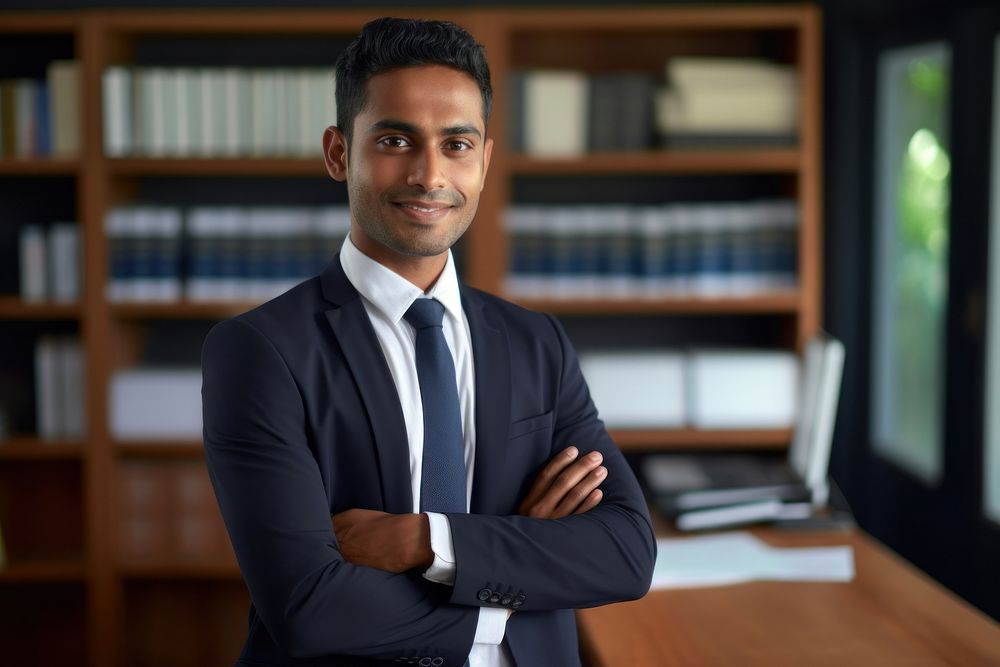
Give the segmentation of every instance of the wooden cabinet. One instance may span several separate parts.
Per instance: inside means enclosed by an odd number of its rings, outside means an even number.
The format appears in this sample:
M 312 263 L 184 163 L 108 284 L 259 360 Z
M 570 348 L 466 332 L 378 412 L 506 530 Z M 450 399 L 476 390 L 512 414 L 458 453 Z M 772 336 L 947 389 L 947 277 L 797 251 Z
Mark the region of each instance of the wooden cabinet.
M 5 656 L 17 664 L 221 664 L 233 661 L 243 636 L 247 596 L 232 555 L 140 558 L 123 546 L 122 526 L 128 519 L 124 479 L 130 472 L 179 468 L 204 472 L 200 442 L 125 443 L 112 438 L 108 417 L 110 380 L 114 372 L 150 362 L 151 348 L 166 336 L 179 342 L 169 361 L 197 366 L 201 336 L 213 322 L 246 310 L 252 303 L 110 303 L 105 296 L 110 249 L 104 231 L 105 216 L 114 206 L 150 202 L 187 207 L 203 204 L 345 204 L 344 187 L 329 181 L 320 157 L 262 156 L 192 157 L 104 156 L 102 77 L 108 66 L 213 67 L 331 67 L 337 54 L 367 20 L 383 13 L 372 10 L 104 12 L 0 15 L 0 77 L 37 76 L 50 60 L 72 58 L 80 61 L 82 144 L 79 156 L 0 158 L 0 224 L 12 240 L 11 228 L 31 219 L 73 219 L 82 226 L 83 286 L 79 304 L 22 303 L 12 283 L 0 289 L 0 328 L 21 354 L 4 356 L 2 372 L 32 386 L 32 341 L 47 333 L 74 334 L 82 339 L 86 372 L 87 430 L 81 441 L 42 442 L 28 425 L 0 444 L 0 521 L 7 546 L 7 566 L 0 570 L 0 613 Z M 572 336 L 607 345 L 641 328 L 653 332 L 639 342 L 696 343 L 706 332 L 727 331 L 728 339 L 794 350 L 819 329 L 821 306 L 820 18 L 817 9 L 804 6 L 723 8 L 544 9 L 434 10 L 420 16 L 455 20 L 486 45 L 497 100 L 489 131 L 498 142 L 479 213 L 461 248 L 464 278 L 475 286 L 503 294 L 512 248 L 503 220 L 507 207 L 546 195 L 553 204 L 569 204 L 598 192 L 604 201 L 627 203 L 640 188 L 659 203 L 694 192 L 709 200 L 728 192 L 792 198 L 798 206 L 796 287 L 747 297 L 559 298 L 544 294 L 515 297 L 527 306 L 554 312 L 564 319 Z M 764 57 L 795 66 L 800 80 L 800 120 L 794 145 L 748 148 L 651 146 L 645 149 L 595 151 L 572 157 L 544 158 L 509 150 L 511 74 L 519 70 L 572 68 L 593 76 L 627 69 L 661 77 L 666 59 L 679 55 Z M 790 440 L 788 430 L 706 432 L 686 429 L 621 431 L 612 434 L 624 449 L 724 447 L 780 449 Z M 65 643 L 55 655 L 35 651 L 57 633 Z M 4 247 L 3 260 L 16 262 L 16 249 Z

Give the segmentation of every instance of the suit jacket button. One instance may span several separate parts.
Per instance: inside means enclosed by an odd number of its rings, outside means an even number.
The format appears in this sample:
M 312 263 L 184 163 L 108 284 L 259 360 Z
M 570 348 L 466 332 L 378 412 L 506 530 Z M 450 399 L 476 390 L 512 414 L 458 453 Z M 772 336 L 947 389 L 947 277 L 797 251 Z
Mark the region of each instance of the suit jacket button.
M 516 609 L 523 605 L 523 599 L 519 598 L 517 598 L 511 603 L 511 607 L 515 609 Z
M 490 602 L 495 604 L 496 603 L 501 599 L 501 596 L 499 592 L 495 591 L 493 591 L 490 596 L 489 599 Z
M 492 592 L 489 588 L 483 588 L 478 591 L 477 597 L 479 600 L 484 602 L 490 599 Z
M 510 593 L 503 595 L 499 603 L 504 606 L 509 606 L 512 602 L 514 598 Z
M 425 657 L 420 659 L 419 663 L 420 667 L 431 667 L 432 662 L 431 658 L 427 657 Z
M 435 657 L 432 661 L 431 663 L 432 667 L 439 667 L 444 664 L 444 659 L 441 657 Z

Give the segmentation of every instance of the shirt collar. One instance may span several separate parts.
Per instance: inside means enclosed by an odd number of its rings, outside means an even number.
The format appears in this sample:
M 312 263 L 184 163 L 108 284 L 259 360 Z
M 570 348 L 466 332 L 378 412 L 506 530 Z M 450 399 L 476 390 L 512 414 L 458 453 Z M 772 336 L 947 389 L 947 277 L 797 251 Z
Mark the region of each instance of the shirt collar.
M 357 291 L 386 316 L 393 324 L 397 324 L 415 300 L 424 295 L 421 289 L 398 274 L 367 256 L 356 247 L 348 234 L 341 248 L 340 261 L 347 277 Z M 449 249 L 444 269 L 438 279 L 427 292 L 425 296 L 437 299 L 456 322 L 462 322 L 462 310 L 459 286 L 453 256 Z

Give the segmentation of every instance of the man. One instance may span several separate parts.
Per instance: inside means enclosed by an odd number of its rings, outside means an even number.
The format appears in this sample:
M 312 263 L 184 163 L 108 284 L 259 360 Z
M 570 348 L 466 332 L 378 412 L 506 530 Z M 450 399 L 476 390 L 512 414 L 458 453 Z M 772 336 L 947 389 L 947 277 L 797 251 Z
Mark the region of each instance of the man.
M 352 665 L 394 660 L 418 665 L 539 666 L 580 665 L 573 609 L 640 597 L 648 590 L 656 546 L 637 481 L 599 420 L 567 337 L 554 317 L 530 312 L 458 283 L 450 248 L 473 220 L 494 146 L 486 134 L 492 94 L 483 49 L 465 31 L 451 23 L 384 19 L 369 23 L 337 62 L 338 125 L 327 129 L 323 142 L 329 174 L 347 183 L 352 228 L 341 252 L 321 275 L 210 331 L 203 348 L 204 436 L 208 469 L 251 599 L 249 634 L 239 665 Z

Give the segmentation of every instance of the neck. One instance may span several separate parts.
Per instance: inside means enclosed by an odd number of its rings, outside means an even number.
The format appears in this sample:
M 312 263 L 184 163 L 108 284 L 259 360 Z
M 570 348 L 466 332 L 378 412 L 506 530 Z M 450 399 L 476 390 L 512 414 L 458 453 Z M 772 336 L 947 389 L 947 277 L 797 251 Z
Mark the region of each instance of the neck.
M 365 234 L 356 234 L 352 232 L 351 239 L 355 246 L 365 255 L 399 275 L 419 288 L 425 293 L 436 283 L 447 263 L 448 251 L 434 256 L 408 256 L 392 252 L 380 244 L 370 241 Z

